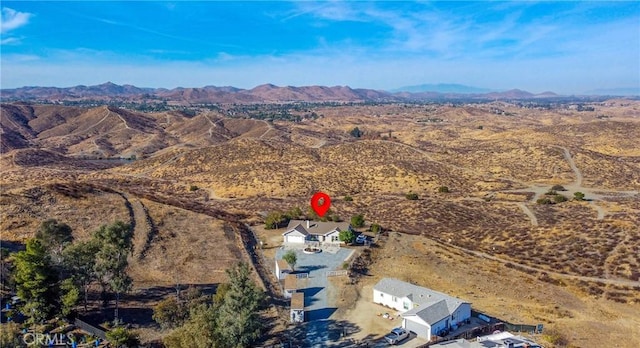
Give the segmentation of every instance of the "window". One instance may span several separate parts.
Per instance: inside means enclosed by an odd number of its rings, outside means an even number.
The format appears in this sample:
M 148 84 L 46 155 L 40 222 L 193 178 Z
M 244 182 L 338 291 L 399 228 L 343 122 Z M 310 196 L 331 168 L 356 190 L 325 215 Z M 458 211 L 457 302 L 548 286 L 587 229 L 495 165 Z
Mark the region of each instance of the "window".
M 397 302 L 397 298 L 394 296 L 393 295 L 392 300 L 393 302 Z
M 410 303 L 405 301 L 403 304 L 403 308 L 406 310 L 408 310 L 410 306 Z

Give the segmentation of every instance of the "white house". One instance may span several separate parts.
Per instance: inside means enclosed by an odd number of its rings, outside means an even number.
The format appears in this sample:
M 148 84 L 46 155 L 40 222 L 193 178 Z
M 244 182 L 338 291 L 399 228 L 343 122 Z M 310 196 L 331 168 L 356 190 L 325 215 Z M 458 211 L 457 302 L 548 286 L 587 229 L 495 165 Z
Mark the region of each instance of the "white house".
M 326 222 L 295 220 L 290 220 L 287 230 L 283 233 L 284 243 L 287 244 L 302 244 L 310 241 L 340 243 L 339 238 L 339 232 L 343 230 L 352 230 L 351 225 L 347 222 Z
M 471 304 L 464 301 L 436 291 L 391 278 L 384 278 L 375 285 L 373 291 L 373 302 L 398 310 L 403 318 L 402 327 L 415 333 L 420 337 L 430 340 L 433 335 L 437 335 L 443 330 L 455 329 L 458 325 L 471 317 Z
M 297 292 L 292 294 L 290 305 L 290 319 L 292 323 L 300 323 L 304 322 L 304 293 L 300 292 Z
M 278 259 L 280 260 L 276 260 L 275 268 L 275 272 L 278 280 L 280 280 L 284 279 L 286 275 L 292 272 L 292 270 L 289 264 L 283 259 Z

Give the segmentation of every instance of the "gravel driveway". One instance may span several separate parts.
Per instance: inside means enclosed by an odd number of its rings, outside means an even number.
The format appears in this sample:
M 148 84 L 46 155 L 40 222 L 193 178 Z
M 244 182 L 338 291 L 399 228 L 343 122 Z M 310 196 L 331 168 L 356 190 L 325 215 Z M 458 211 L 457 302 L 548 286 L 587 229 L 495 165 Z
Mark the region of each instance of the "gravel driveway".
M 305 321 L 308 322 L 306 336 L 309 346 L 321 346 L 330 340 L 327 320 L 337 309 L 335 301 L 329 294 L 331 285 L 327 278 L 326 272 L 336 270 L 342 270 L 342 264 L 355 250 L 342 248 L 335 253 L 322 252 L 315 254 L 306 254 L 302 252 L 301 247 L 285 246 L 277 250 L 276 255 L 276 259 L 281 259 L 283 254 L 289 250 L 295 250 L 297 257 L 297 262 L 295 268 L 295 273 L 300 273 L 309 272 L 309 279 L 298 281 L 299 291 L 304 292 L 305 304 Z

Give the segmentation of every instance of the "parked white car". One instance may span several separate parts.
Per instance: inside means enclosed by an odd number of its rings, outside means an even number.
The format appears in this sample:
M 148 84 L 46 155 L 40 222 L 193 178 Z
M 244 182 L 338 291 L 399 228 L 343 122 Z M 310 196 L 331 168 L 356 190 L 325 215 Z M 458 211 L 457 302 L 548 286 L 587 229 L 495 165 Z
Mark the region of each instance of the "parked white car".
M 385 340 L 391 345 L 394 345 L 409 337 L 409 332 L 403 328 L 399 327 L 398 328 L 394 328 L 390 333 L 384 336 Z

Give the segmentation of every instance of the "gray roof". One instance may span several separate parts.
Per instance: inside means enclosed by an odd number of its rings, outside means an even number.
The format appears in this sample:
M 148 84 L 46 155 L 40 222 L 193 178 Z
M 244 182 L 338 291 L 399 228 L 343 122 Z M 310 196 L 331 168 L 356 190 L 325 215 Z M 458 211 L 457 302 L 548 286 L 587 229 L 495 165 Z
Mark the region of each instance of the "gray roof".
M 350 222 L 329 222 L 309 221 L 309 228 L 307 228 L 307 220 L 290 220 L 286 231 L 288 232 L 295 229 L 303 234 L 307 235 L 311 234 L 318 235 L 322 235 L 326 234 L 335 230 L 348 230 L 350 226 Z
M 403 318 L 405 316 L 417 315 L 418 317 L 431 325 L 435 324 L 443 319 L 449 317 L 454 310 L 450 312 L 445 300 L 441 300 L 441 301 L 434 303 L 426 305 L 422 305 L 414 308 L 402 314 Z
M 470 303 L 443 293 L 392 278 L 382 278 L 374 287 L 374 289 L 399 298 L 408 297 L 414 304 L 418 304 L 418 308 L 417 306 L 402 314 L 402 316 L 411 315 L 416 315 L 429 324 L 434 324 L 450 315 L 463 303 Z

